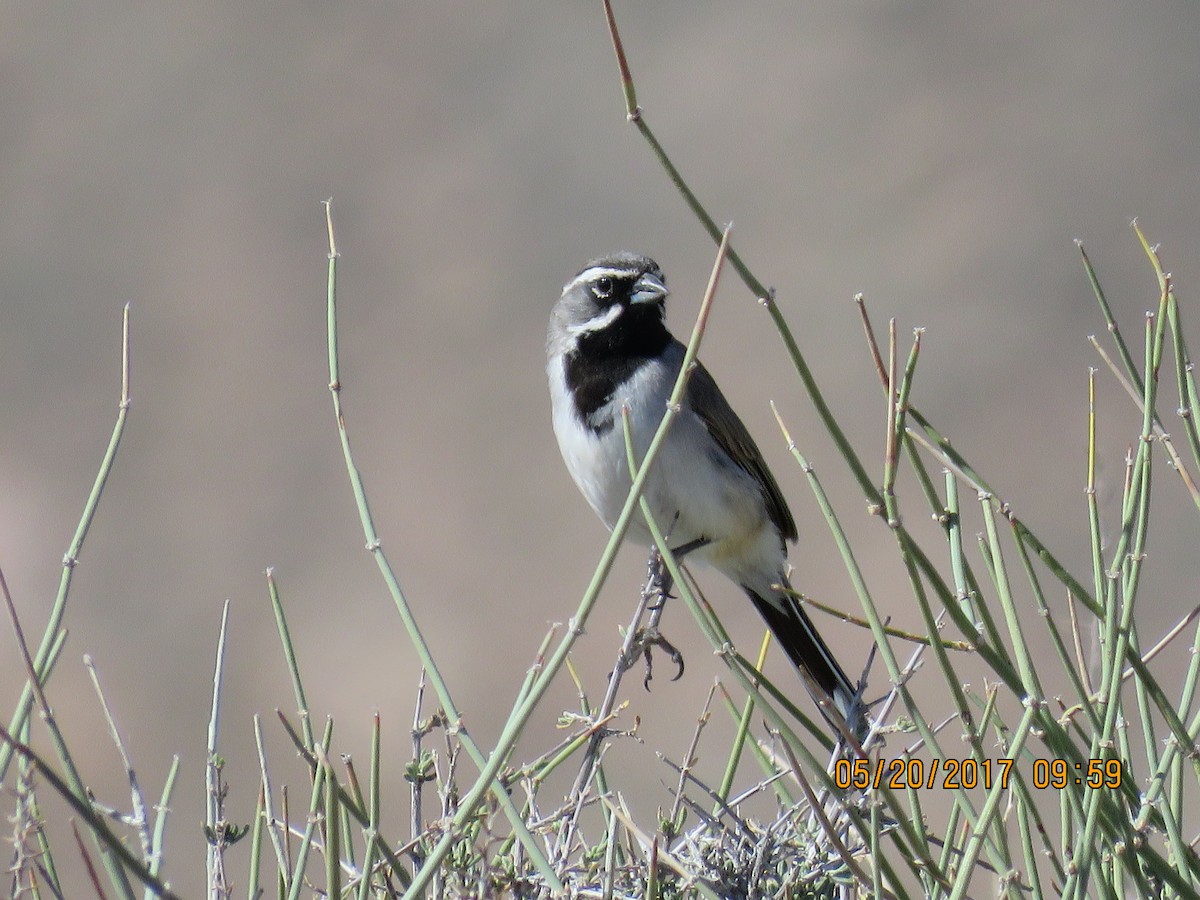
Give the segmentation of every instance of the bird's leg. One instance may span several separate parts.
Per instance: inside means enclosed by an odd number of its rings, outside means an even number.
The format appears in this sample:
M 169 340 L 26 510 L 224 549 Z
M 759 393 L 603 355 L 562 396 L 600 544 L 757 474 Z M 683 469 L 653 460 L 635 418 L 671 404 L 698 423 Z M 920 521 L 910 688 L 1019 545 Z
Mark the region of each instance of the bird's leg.
M 635 645 L 642 653 L 645 663 L 646 674 L 643 683 L 647 691 L 653 676 L 652 648 L 656 646 L 665 651 L 678 669 L 671 680 L 678 680 L 684 674 L 684 662 L 682 654 L 661 632 L 659 626 L 673 583 L 673 579 L 657 547 L 652 547 L 648 563 L 648 575 L 645 593 L 655 597 L 649 606 L 650 614 L 647 625 L 638 632 L 635 638 Z M 707 539 L 699 538 L 672 550 L 677 560 L 682 560 L 685 555 L 707 543 Z
M 650 614 L 646 626 L 640 628 L 635 638 L 635 648 L 642 654 L 645 664 L 644 686 L 648 691 L 653 675 L 652 649 L 656 646 L 665 651 L 678 668 L 672 680 L 678 680 L 684 673 L 683 655 L 662 634 L 658 627 L 674 582 L 656 545 L 651 550 L 648 562 L 648 576 L 644 591 L 649 601 L 648 607 Z

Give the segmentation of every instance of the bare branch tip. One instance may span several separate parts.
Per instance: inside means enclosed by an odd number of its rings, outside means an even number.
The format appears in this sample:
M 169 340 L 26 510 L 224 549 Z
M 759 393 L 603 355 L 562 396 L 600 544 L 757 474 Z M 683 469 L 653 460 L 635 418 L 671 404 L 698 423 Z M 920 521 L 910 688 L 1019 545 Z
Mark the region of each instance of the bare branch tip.
M 329 249 L 328 258 L 332 260 L 340 257 L 336 244 L 334 236 L 334 228 L 332 218 L 332 199 L 331 197 L 321 202 L 325 208 Z

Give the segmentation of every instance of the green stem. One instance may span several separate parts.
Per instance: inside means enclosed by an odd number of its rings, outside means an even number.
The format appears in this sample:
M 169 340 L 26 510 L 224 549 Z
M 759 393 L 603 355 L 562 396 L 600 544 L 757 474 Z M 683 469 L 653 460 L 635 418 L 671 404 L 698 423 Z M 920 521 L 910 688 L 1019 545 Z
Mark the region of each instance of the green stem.
M 39 682 L 44 685 L 49 679 L 55 658 L 52 651 L 61 629 L 75 568 L 78 564 L 85 540 L 94 518 L 103 491 L 113 467 L 131 403 L 130 394 L 130 305 L 126 303 L 123 313 L 121 365 L 122 375 L 122 386 L 117 418 L 109 443 L 69 547 L 62 560 L 62 571 L 58 590 L 34 660 L 34 667 Z M 32 706 L 33 698 L 33 685 L 27 681 L 7 730 L 12 734 L 20 733 Z M 8 744 L 0 744 L 0 781 L 5 780 L 13 750 Z

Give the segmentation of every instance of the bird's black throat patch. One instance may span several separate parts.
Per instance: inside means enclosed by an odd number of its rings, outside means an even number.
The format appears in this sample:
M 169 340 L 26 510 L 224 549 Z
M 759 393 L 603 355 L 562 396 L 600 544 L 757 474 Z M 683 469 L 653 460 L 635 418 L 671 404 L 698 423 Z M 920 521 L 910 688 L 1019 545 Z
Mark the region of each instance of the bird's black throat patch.
M 600 436 L 614 427 L 614 411 L 603 409 L 619 387 L 629 380 L 646 361 L 660 355 L 672 340 L 662 319 L 661 307 L 654 305 L 631 305 L 606 328 L 581 334 L 574 350 L 564 356 L 564 374 L 576 413 L 582 423 L 594 433 Z

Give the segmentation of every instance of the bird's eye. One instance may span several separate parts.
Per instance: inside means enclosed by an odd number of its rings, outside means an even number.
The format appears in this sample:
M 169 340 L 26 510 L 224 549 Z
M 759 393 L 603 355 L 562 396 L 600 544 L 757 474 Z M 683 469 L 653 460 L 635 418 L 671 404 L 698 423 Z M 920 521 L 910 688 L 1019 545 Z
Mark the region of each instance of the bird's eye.
M 604 299 L 611 297 L 614 289 L 614 279 L 608 276 L 603 276 L 598 278 L 593 282 L 592 289 L 597 298 Z

